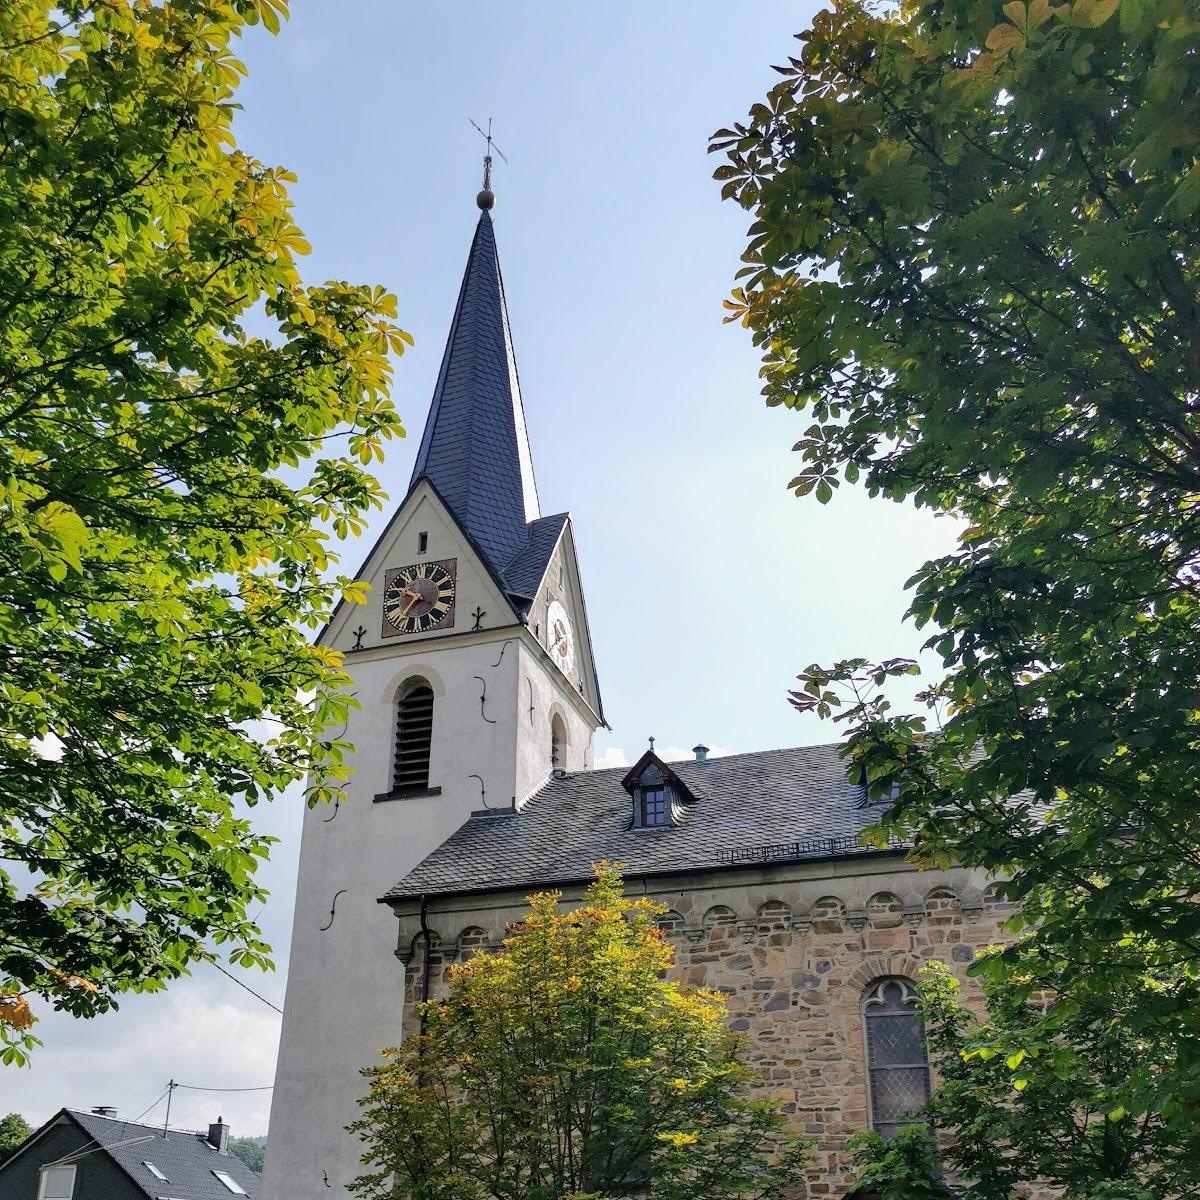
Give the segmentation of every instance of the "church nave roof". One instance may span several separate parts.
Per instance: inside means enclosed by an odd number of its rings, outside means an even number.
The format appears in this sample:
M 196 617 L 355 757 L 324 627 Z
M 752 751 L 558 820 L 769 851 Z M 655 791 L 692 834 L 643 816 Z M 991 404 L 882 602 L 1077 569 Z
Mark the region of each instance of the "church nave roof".
M 384 899 L 541 887 L 589 879 L 595 862 L 619 861 L 628 877 L 736 867 L 759 862 L 830 858 L 871 853 L 857 844 L 857 833 L 878 821 L 878 808 L 864 804 L 863 787 L 850 783 L 837 743 L 726 756 L 705 761 L 672 762 L 667 765 L 690 795 L 675 824 L 656 828 L 631 828 L 631 797 L 623 786 L 629 767 L 554 775 L 518 812 L 474 816 L 390 891 Z

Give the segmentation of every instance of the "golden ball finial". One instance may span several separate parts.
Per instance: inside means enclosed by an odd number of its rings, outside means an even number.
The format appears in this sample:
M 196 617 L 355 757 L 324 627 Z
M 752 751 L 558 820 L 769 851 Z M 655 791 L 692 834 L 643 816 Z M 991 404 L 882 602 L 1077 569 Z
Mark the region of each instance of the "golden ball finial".
M 495 202 L 495 198 L 494 194 L 490 188 L 486 187 L 477 194 L 476 202 L 479 209 L 486 211 L 492 209 Z

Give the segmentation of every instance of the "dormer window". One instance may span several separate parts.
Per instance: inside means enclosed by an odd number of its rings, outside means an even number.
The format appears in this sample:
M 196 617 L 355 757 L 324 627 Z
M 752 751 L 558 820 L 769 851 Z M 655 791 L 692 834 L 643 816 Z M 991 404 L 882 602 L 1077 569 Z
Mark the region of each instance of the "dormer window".
M 873 789 L 870 784 L 863 784 L 864 799 L 861 804 L 866 807 L 890 807 L 899 799 L 901 786 L 899 778 L 894 778 Z
M 631 829 L 668 829 L 679 824 L 685 810 L 695 799 L 685 784 L 671 768 L 650 751 L 646 753 L 622 780 L 622 785 L 632 799 Z
M 865 806 L 889 807 L 899 802 L 904 784 L 915 777 L 918 760 L 923 748 L 917 734 L 918 740 L 897 750 L 898 760 L 887 774 L 872 781 L 866 777 L 865 768 L 860 767 Z
M 651 827 L 671 824 L 671 803 L 668 789 L 662 785 L 641 787 L 639 791 L 640 826 Z

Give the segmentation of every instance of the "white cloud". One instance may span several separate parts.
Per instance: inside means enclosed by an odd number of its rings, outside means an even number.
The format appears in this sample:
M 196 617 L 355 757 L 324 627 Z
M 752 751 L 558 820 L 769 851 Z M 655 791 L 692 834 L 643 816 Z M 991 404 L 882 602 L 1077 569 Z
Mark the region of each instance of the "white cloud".
M 674 761 L 691 760 L 695 758 L 693 750 L 674 746 L 669 746 L 658 751 L 659 757 L 668 762 Z M 731 749 L 720 747 L 710 747 L 708 751 L 708 758 L 715 758 L 724 757 L 734 753 Z
M 629 760 L 624 750 L 618 747 L 607 747 L 595 758 L 595 769 L 629 766 Z M 693 750 L 674 746 L 669 746 L 664 748 L 657 748 L 658 756 L 665 761 L 674 761 L 691 760 L 695 758 Z M 708 758 L 721 758 L 732 754 L 736 751 L 722 747 L 711 747 L 708 753 Z
M 5 1070 L 5 1082 L 12 1087 L 3 1109 L 20 1111 L 36 1126 L 63 1106 L 85 1110 L 102 1103 L 117 1106 L 119 1117 L 132 1119 L 167 1088 L 169 1079 L 192 1086 L 174 1091 L 169 1119 L 173 1127 L 201 1129 L 222 1115 L 236 1137 L 265 1134 L 272 1091 L 208 1092 L 192 1088 L 256 1088 L 272 1084 L 281 1017 L 203 966 L 196 966 L 197 975 L 174 983 L 166 993 L 123 998 L 119 1011 L 86 1021 L 42 1009 L 35 1031 L 45 1044 L 34 1052 L 31 1071 Z M 265 993 L 283 990 L 280 977 L 245 971 L 246 982 Z M 165 1097 L 144 1116 L 147 1123 L 161 1122 L 165 1115 Z
M 607 747 L 595 757 L 594 769 L 602 769 L 628 766 L 629 762 L 623 750 L 617 747 Z

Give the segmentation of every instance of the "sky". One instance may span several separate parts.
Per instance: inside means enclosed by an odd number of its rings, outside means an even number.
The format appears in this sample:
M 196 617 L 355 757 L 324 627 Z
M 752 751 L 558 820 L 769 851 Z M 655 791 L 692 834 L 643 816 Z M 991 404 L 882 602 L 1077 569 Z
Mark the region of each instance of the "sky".
M 410 436 L 393 444 L 379 474 L 395 503 L 404 496 L 476 219 L 483 143 L 468 121 L 488 122 L 508 162 L 496 161 L 493 211 L 542 511 L 572 511 L 606 716 L 613 727 L 595 741 L 599 766 L 634 761 L 654 735 L 659 749 L 681 755 L 699 741 L 731 753 L 836 740 L 839 728 L 793 712 L 785 693 L 805 665 L 851 656 L 916 655 L 924 636 L 904 622 L 904 582 L 924 560 L 952 546 L 950 523 L 843 488 L 828 507 L 788 493 L 805 416 L 764 407 L 749 333 L 721 322 L 749 218 L 719 196 L 706 139 L 760 99 L 817 7 L 810 1 L 647 3 L 410 3 L 405 0 L 293 0 L 292 18 L 277 38 L 256 29 L 240 49 L 249 71 L 236 130 L 244 150 L 299 175 L 290 192 L 313 251 L 301 268 L 311 283 L 331 278 L 383 284 L 398 296 L 400 320 L 416 343 L 397 363 L 393 394 Z M 223 1114 L 238 1137 L 266 1133 L 280 1016 L 210 966 L 160 993 L 123 1000 L 120 1011 L 88 1022 L 47 1014 L 37 1030 L 45 1042 L 29 1071 L 0 1071 L 0 1114 L 16 1108 L 36 1123 L 63 1106 L 113 1105 L 131 1119 L 176 1081 L 170 1123 L 196 1129 Z M 234 972 L 265 999 L 282 1006 L 299 841 L 300 801 L 290 794 L 254 812 L 261 829 L 281 839 L 262 877 L 273 894 L 259 918 L 276 951 L 277 973 Z M 385 510 L 344 554 L 343 567 L 355 571 L 388 518 Z M 146 1119 L 165 1118 L 161 1100 Z

